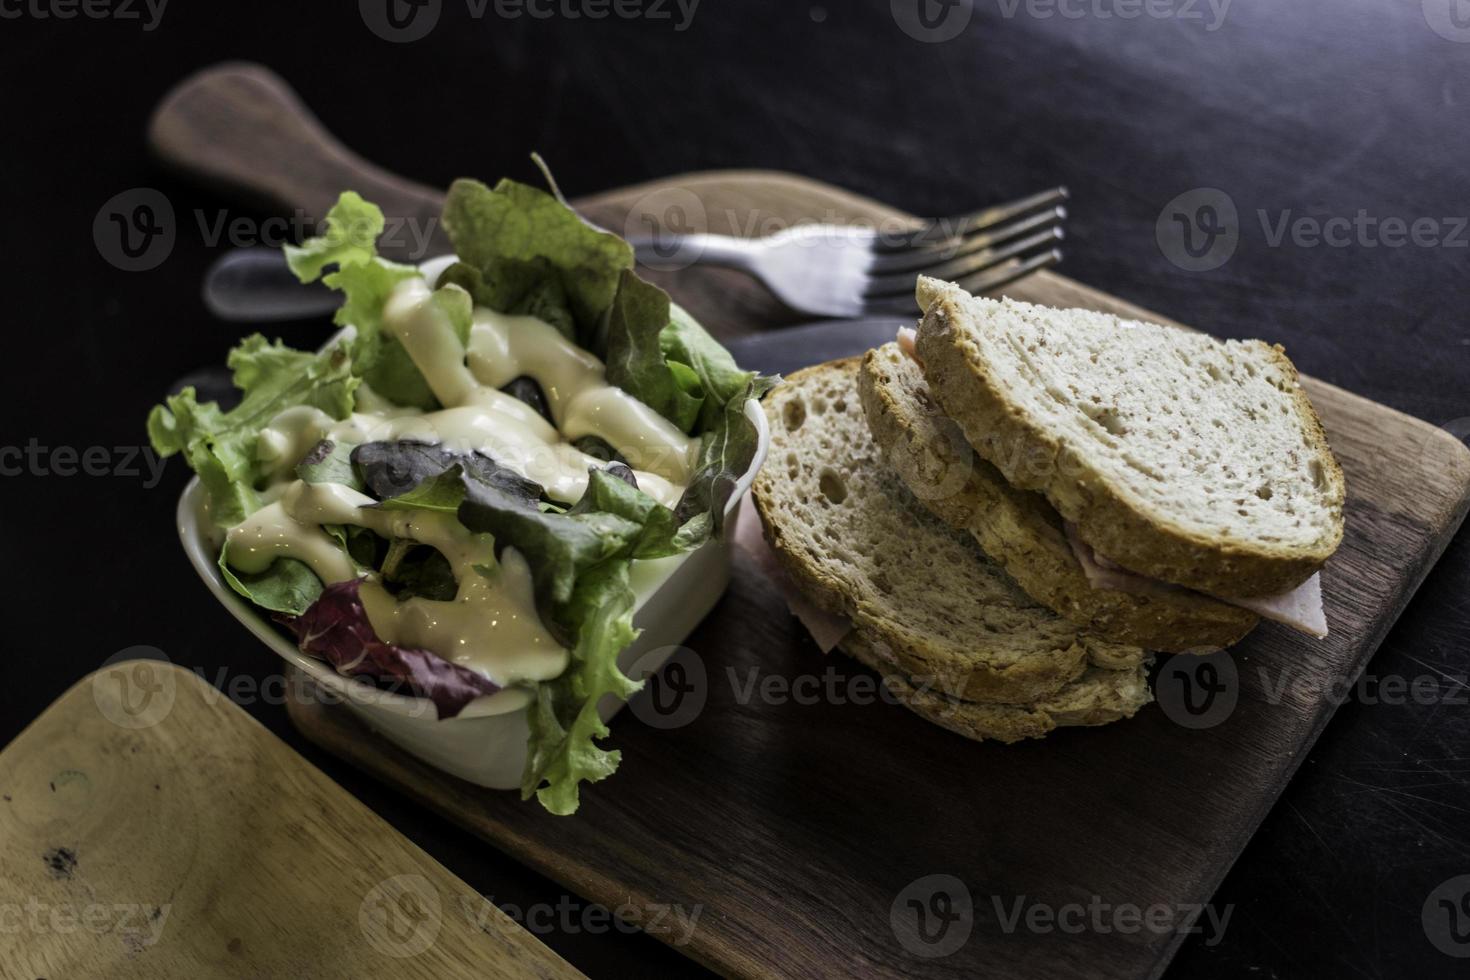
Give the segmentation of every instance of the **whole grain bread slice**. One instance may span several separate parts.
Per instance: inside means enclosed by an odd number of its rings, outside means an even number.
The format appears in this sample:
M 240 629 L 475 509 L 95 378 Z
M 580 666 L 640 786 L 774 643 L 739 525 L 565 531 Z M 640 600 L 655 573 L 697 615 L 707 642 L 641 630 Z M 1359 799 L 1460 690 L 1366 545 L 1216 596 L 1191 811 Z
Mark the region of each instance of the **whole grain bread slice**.
M 1153 699 L 1148 683 L 1146 663 L 1129 669 L 1116 670 L 1090 666 L 1081 675 L 1054 694 L 1029 704 L 980 703 L 952 698 L 928 684 L 904 676 L 887 646 L 858 628 L 843 640 L 840 649 L 882 675 L 882 682 L 895 700 L 925 719 L 958 734 L 977 741 L 994 740 L 1007 743 L 1044 736 L 1060 727 L 1096 726 L 1130 717 Z
M 869 352 L 863 359 L 859 380 L 860 397 L 869 427 L 887 462 L 914 495 L 947 524 L 971 533 L 984 551 L 1033 599 L 1102 638 L 1172 653 L 1222 648 L 1234 643 L 1258 623 L 1256 614 L 1189 590 L 1139 594 L 1093 588 L 1067 539 L 1061 518 L 1040 493 L 1014 489 L 995 467 L 975 454 L 958 425 L 946 416 L 933 398 L 919 364 L 892 342 Z
M 1016 301 L 972 297 L 956 285 L 921 277 L 917 291 L 924 314 L 918 328 L 917 349 L 933 394 L 975 449 L 1019 489 L 1038 490 L 1098 553 L 1138 574 L 1221 596 L 1250 597 L 1288 591 L 1318 571 L 1342 540 L 1345 483 L 1315 412 L 1282 348 L 1257 341 L 1221 341 L 1182 329 L 1081 310 L 1057 310 Z
M 870 644 L 882 644 L 904 675 L 922 681 L 954 700 L 1019 704 L 1053 697 L 1093 666 L 1122 671 L 1135 670 L 1146 658 L 1141 648 L 1095 638 L 1031 600 L 978 547 L 969 535 L 952 529 L 923 508 L 881 460 L 866 423 L 857 392 L 858 357 L 798 371 L 766 399 L 764 406 L 772 427 L 769 459 L 754 483 L 754 498 L 767 538 L 783 568 L 811 601 L 826 611 L 847 617 Z

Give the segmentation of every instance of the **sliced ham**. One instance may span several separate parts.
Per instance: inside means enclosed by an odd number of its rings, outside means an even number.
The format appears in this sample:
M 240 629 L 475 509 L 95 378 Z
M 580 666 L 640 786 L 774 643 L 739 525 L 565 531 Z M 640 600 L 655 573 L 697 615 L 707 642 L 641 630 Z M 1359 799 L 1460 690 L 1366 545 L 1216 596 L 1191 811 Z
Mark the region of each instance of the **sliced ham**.
M 1223 601 L 1252 611 L 1263 617 L 1286 625 L 1319 638 L 1328 636 L 1328 628 L 1322 599 L 1320 571 L 1292 591 L 1273 596 L 1239 599 L 1219 598 Z
M 1241 599 L 1215 596 L 1219 601 L 1252 611 L 1263 617 L 1318 638 L 1328 636 L 1328 629 L 1321 594 L 1320 572 L 1292 590 L 1278 595 Z M 1186 591 L 1183 587 L 1142 576 L 1127 570 L 1097 553 L 1079 535 L 1074 524 L 1066 521 L 1065 530 L 1068 541 L 1092 588 L 1144 595 Z
M 916 330 L 912 328 L 900 328 L 897 334 L 896 341 L 901 350 L 922 367 L 922 361 L 917 354 L 916 345 Z
M 1144 595 L 1184 591 L 1182 587 L 1136 574 L 1097 554 L 1078 534 L 1075 524 L 1067 521 L 1064 526 L 1067 539 L 1092 588 Z
M 854 627 L 846 618 L 829 613 L 813 605 L 792 585 L 762 533 L 760 519 L 748 494 L 741 502 L 734 540 L 780 590 L 785 598 L 789 610 L 804 626 L 823 653 L 829 653 Z

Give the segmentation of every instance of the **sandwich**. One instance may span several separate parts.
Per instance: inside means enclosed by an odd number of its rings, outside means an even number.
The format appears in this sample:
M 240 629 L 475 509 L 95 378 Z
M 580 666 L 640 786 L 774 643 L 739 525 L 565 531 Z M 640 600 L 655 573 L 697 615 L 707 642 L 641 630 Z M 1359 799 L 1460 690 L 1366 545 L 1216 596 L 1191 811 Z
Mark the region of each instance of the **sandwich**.
M 915 330 L 862 356 L 798 372 L 766 400 L 773 435 L 770 461 L 753 488 L 766 536 L 784 571 L 812 604 L 848 625 L 837 646 L 877 671 L 910 709 L 970 737 L 1015 741 L 1065 725 L 1098 724 L 1130 716 L 1151 699 L 1145 673 L 1152 653 L 1205 653 L 1232 646 L 1266 617 L 1319 637 L 1326 633 L 1318 572 L 1341 540 L 1345 483 L 1316 415 L 1283 351 L 1258 341 L 1222 342 L 1189 331 L 1088 312 L 972 297 L 957 286 L 920 278 L 918 292 L 923 317 Z
M 857 394 L 860 359 L 852 358 L 797 371 L 766 398 L 764 405 L 772 430 L 769 458 L 753 485 L 753 497 L 768 541 L 783 572 L 812 606 L 847 623 L 839 648 L 881 674 L 892 696 L 921 716 L 968 737 L 1009 742 L 1044 735 L 1060 726 L 1100 724 L 1130 716 L 1151 700 L 1146 672 L 1150 657 L 1141 647 L 1098 639 L 1030 598 L 968 536 L 927 511 L 881 457 Z
M 1283 349 L 1260 341 L 1222 341 L 1187 330 L 1080 310 L 1056 310 L 1016 301 L 976 298 L 954 285 L 921 277 L 917 291 L 923 311 L 912 346 L 934 403 L 956 424 L 975 452 L 1016 491 L 1038 493 L 1058 516 L 1078 564 L 1097 591 L 1189 601 L 1192 620 L 1205 618 L 1208 596 L 1319 637 L 1327 634 L 1318 572 L 1342 541 L 1345 480 L 1315 411 Z

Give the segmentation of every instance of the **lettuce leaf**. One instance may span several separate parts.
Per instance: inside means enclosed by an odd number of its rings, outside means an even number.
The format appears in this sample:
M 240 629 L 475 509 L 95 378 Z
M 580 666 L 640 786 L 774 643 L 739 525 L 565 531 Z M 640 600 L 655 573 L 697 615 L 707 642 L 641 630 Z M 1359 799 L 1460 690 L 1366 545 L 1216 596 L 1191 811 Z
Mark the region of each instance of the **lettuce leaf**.
M 351 460 L 371 494 L 388 507 L 423 507 L 439 510 L 456 510 L 459 502 L 446 488 L 467 477 L 496 488 L 528 505 L 534 505 L 542 494 L 542 486 L 498 464 L 491 457 L 479 452 L 455 452 L 443 446 L 402 440 L 367 443 L 357 446 L 351 451 Z M 445 485 L 435 479 L 446 475 L 452 477 Z
M 254 484 L 260 474 L 255 450 L 259 432 L 279 411 L 302 404 L 320 409 L 336 420 L 344 418 L 352 411 L 359 380 L 352 374 L 347 353 L 337 345 L 317 355 L 266 342 L 259 334 L 251 336 L 230 352 L 228 363 L 234 372 L 234 382 L 243 392 L 239 405 L 225 413 L 214 402 L 199 404 L 193 387 L 186 388 L 151 410 L 146 426 L 154 450 L 163 458 L 181 452 L 207 489 L 213 519 L 223 527 L 238 523 L 260 506 Z
M 643 687 L 623 674 L 617 665 L 618 654 L 639 635 L 632 625 L 634 597 L 629 581 L 629 561 L 621 560 L 602 563 L 579 577 L 575 592 L 561 613 L 566 620 L 579 623 L 568 669 L 556 679 L 539 684 L 528 717 L 531 732 L 522 784 L 523 800 L 534 795 L 551 814 L 569 815 L 579 807 L 579 783 L 600 781 L 613 773 L 621 761 L 621 751 L 602 749 L 596 742 L 610 733 L 597 712 L 598 700 L 609 694 L 625 701 Z
M 639 526 L 641 530 L 628 547 L 627 557 L 642 559 L 664 557 L 688 550 L 689 545 L 682 537 L 675 513 L 618 476 L 613 468 L 590 472 L 588 487 L 582 498 L 567 512 L 571 515 L 600 512 L 612 513 Z
M 328 211 L 326 234 L 309 239 L 298 246 L 287 244 L 283 249 L 288 265 L 301 281 L 310 282 L 320 277 L 328 265 L 336 265 L 340 268 L 371 262 L 376 256 L 376 242 L 386 224 L 380 208 L 364 200 L 357 192 L 347 191 L 341 194 L 337 203 Z
M 356 525 L 334 525 L 323 525 L 323 530 L 335 539 L 353 560 L 363 573 L 379 566 L 382 554 L 387 550 L 387 541 L 370 529 Z
M 383 641 L 374 632 L 360 598 L 361 578 L 327 586 L 314 604 L 299 616 L 276 615 L 276 619 L 296 634 L 300 650 L 330 662 L 340 674 L 362 678 L 395 688 L 406 687 L 409 693 L 433 701 L 440 719 L 456 717 L 474 698 L 500 690 L 499 686 L 484 676 L 422 649 L 400 647 Z
M 557 308 L 569 311 L 574 329 L 568 336 L 596 353 L 603 346 L 596 341 L 604 315 L 612 304 L 622 271 L 634 267 L 634 250 L 625 240 L 594 227 L 550 194 L 511 180 L 501 180 L 493 190 L 476 180 L 459 179 L 450 186 L 443 214 L 444 225 L 462 267 L 447 274 L 448 280 L 468 289 L 475 301 L 503 313 L 548 311 L 551 316 L 535 313 L 560 328 L 567 326 Z
M 226 583 L 236 592 L 260 607 L 276 613 L 299 615 L 305 612 L 320 596 L 323 590 L 321 581 L 308 565 L 295 559 L 277 558 L 263 573 L 249 574 L 236 571 L 226 563 L 227 547 L 221 549 L 218 566 Z
M 472 531 L 492 534 L 497 550 L 512 546 L 525 557 L 531 569 L 539 605 L 557 623 L 575 627 L 578 623 L 554 612 L 556 608 L 571 601 L 580 574 L 606 561 L 629 557 L 642 536 L 643 526 L 615 513 L 591 510 L 559 512 L 547 511 L 498 486 L 466 478 L 464 498 L 457 511 L 460 522 Z M 621 482 L 599 471 L 592 471 L 591 480 L 603 479 Z
M 684 432 L 690 432 L 700 417 L 707 395 L 696 374 L 686 366 L 666 360 L 661 344 L 661 335 L 670 324 L 671 304 L 668 295 L 661 289 L 641 279 L 629 270 L 621 276 L 609 320 L 605 361 L 608 381 L 650 406 Z
M 726 508 L 734 494 L 739 478 L 750 468 L 758 447 L 757 429 L 744 415 L 747 400 L 760 398 L 778 383 L 779 379 L 751 374 L 742 390 L 725 402 L 722 412 L 713 429 L 703 436 L 695 474 L 674 510 L 685 539 L 695 545 L 712 535 L 717 536 L 723 531 Z
M 361 492 L 365 488 L 353 465 L 351 457 L 354 446 L 323 438 L 296 467 L 296 476 L 307 483 L 337 483 Z
M 341 195 L 336 205 L 327 214 L 325 234 L 284 250 L 289 267 L 303 283 L 322 278 L 325 284 L 344 293 L 344 300 L 333 319 L 340 326 L 352 325 L 357 332 L 351 348 L 353 369 L 376 392 L 396 404 L 432 410 L 439 404 L 417 367 L 397 339 L 381 330 L 382 311 L 391 292 L 403 280 L 420 275 L 416 267 L 387 261 L 376 255 L 376 242 L 385 228 L 385 219 L 380 209 L 349 190 Z M 336 265 L 336 271 L 323 276 L 326 267 Z
M 338 326 L 352 325 L 357 332 L 351 347 L 354 371 L 377 393 L 395 404 L 427 410 L 438 409 L 439 404 L 427 382 L 397 338 L 382 329 L 382 312 L 390 294 L 401 281 L 418 275 L 417 268 L 375 259 L 368 263 L 344 267 L 324 278 L 326 285 L 344 292 L 344 303 L 333 318 Z
M 748 385 L 760 377 L 756 372 L 741 369 L 727 349 L 717 341 L 686 311 L 674 303 L 671 307 L 669 322 L 660 335 L 660 349 L 672 367 L 687 369 L 705 395 L 696 432 L 708 432 L 718 427 L 730 402 L 737 397 L 749 397 Z M 757 385 L 760 395 L 771 388 L 777 379 L 768 378 L 769 384 Z

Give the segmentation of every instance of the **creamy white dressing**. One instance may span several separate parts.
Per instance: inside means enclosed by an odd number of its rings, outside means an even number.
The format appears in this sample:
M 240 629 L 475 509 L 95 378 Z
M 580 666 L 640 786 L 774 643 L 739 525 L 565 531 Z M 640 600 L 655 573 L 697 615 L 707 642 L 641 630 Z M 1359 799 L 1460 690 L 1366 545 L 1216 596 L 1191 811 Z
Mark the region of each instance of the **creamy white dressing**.
M 497 562 L 492 537 L 467 530 L 450 513 L 376 508 L 374 499 L 344 486 L 293 480 L 294 467 L 322 438 L 349 444 L 405 440 L 441 445 L 455 452 L 479 452 L 544 487 L 550 499 L 572 504 L 586 492 L 589 470 L 606 464 L 577 450 L 570 441 L 590 434 L 604 440 L 632 464 L 639 488 L 668 507 L 676 504 L 697 460 L 698 445 L 650 408 L 607 382 L 603 363 L 538 318 L 506 316 L 477 307 L 468 345 L 462 343 L 423 278 L 399 283 L 385 305 L 383 327 L 401 342 L 444 408 L 431 413 L 393 406 L 362 384 L 357 391 L 357 412 L 339 422 L 318 409 L 300 405 L 279 413 L 261 432 L 256 451 L 272 481 L 261 494 L 266 505 L 227 533 L 228 564 L 246 573 L 263 571 L 279 556 L 302 560 L 327 584 L 358 578 L 364 573 L 320 525 L 347 524 L 369 528 L 388 539 L 408 539 L 437 548 L 451 565 L 458 587 L 454 600 L 397 599 L 370 573 L 359 593 L 372 628 L 386 642 L 428 650 L 507 685 L 555 678 L 565 670 L 569 656 L 538 619 L 529 567 L 517 551 L 505 548 Z M 555 426 L 523 402 L 498 389 L 524 374 L 540 384 Z M 673 559 L 635 563 L 634 572 L 659 570 Z
M 420 510 L 381 510 L 372 498 L 339 484 L 309 484 L 299 480 L 290 483 L 277 502 L 264 507 L 228 532 L 226 553 L 229 564 L 243 572 L 262 572 L 278 557 L 293 557 L 306 563 L 327 584 L 358 578 L 362 571 L 319 525 L 349 524 L 368 528 L 389 539 L 404 538 L 434 547 L 447 559 L 459 585 L 454 599 L 442 602 L 417 596 L 400 602 L 372 575 L 363 582 L 359 594 L 371 625 L 381 639 L 400 646 L 427 649 L 451 661 L 483 673 L 502 685 L 554 678 L 565 670 L 568 654 L 543 626 L 536 612 L 532 579 L 526 560 L 512 548 L 504 549 L 497 562 L 492 536 L 471 532 L 449 514 Z
M 698 451 L 698 444 L 649 407 L 618 387 L 607 385 L 604 365 L 595 356 L 571 343 L 551 325 L 531 316 L 507 316 L 482 307 L 475 310 L 468 348 L 468 366 L 477 379 L 494 390 L 525 374 L 535 379 L 544 392 L 552 416 L 566 439 L 573 440 L 590 435 L 603 439 L 621 453 L 635 469 L 643 469 L 680 484 L 688 482 Z
M 587 488 L 589 469 L 601 468 L 606 462 L 578 451 L 569 441 L 591 434 L 605 440 L 631 463 L 639 488 L 667 507 L 677 504 L 697 458 L 698 445 L 652 409 L 606 382 L 604 368 L 598 358 L 568 342 L 555 328 L 533 317 L 505 317 L 483 308 L 476 309 L 468 353 L 422 279 L 410 279 L 398 286 L 385 305 L 384 325 L 404 346 L 444 409 L 428 413 L 393 406 L 358 412 L 339 423 L 316 408 L 300 406 L 279 413 L 261 433 L 256 452 L 274 476 L 283 476 L 322 438 L 351 443 L 406 440 L 442 445 L 456 452 L 482 452 L 503 466 L 543 486 L 551 500 L 575 504 Z M 539 383 L 560 430 L 525 403 L 497 389 L 525 374 Z M 359 387 L 359 407 L 368 407 Z

